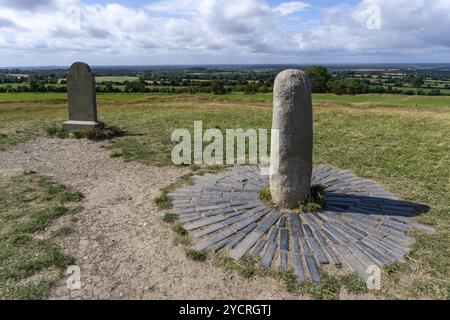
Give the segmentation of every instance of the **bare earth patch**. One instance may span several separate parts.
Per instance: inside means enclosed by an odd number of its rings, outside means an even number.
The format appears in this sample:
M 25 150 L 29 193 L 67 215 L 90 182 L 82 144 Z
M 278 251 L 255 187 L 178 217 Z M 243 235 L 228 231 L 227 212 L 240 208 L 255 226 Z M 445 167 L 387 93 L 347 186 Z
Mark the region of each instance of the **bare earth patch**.
M 279 299 L 294 298 L 284 288 L 281 282 L 269 277 L 246 280 L 213 265 L 211 260 L 201 263 L 192 261 L 187 258 L 182 247 L 175 244 L 174 235 L 170 225 L 162 221 L 163 212 L 157 210 L 152 200 L 159 195 L 159 190 L 173 182 L 189 170 L 175 167 L 154 167 L 110 157 L 110 153 L 102 148 L 103 143 L 82 140 L 36 139 L 13 147 L 0 153 L 0 175 L 9 176 L 21 173 L 25 170 L 32 170 L 41 175 L 53 177 L 56 181 L 75 188 L 84 194 L 83 211 L 77 215 L 79 219 L 73 233 L 65 237 L 61 242 L 64 252 L 75 257 L 81 272 L 82 289 L 72 291 L 67 288 L 65 278 L 61 279 L 51 293 L 51 299 L 258 299 Z

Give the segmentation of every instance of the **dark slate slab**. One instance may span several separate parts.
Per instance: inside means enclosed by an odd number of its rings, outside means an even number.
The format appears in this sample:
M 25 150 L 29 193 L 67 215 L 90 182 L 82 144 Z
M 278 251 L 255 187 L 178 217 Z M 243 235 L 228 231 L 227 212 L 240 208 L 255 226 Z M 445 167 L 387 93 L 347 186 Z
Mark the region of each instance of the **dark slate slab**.
M 215 210 L 224 209 L 228 207 L 228 204 L 219 204 L 221 205 L 205 206 L 198 206 L 196 207 L 196 211 L 199 212 Z
M 305 280 L 305 273 L 303 264 L 301 260 L 302 260 L 300 255 L 296 254 L 293 254 L 292 256 L 293 270 L 296 277 L 299 282 L 304 282 Z
M 210 249 L 211 251 L 216 252 L 222 249 L 234 239 L 235 237 L 231 236 L 233 237 L 229 237 L 218 242 L 211 246 Z
M 331 222 L 330 224 L 342 233 L 348 237 L 357 240 L 361 239 L 366 235 L 363 235 L 355 231 L 340 223 L 335 222 Z
M 248 226 L 244 229 L 239 232 L 245 235 L 247 235 L 251 232 L 257 227 L 257 223 L 254 223 Z
M 294 236 L 299 237 L 303 237 L 303 232 L 299 215 L 295 213 L 289 213 L 289 218 L 291 229 L 292 232 Z
M 252 217 L 252 214 L 247 212 L 244 213 L 236 216 L 234 216 L 222 222 L 227 225 L 231 225 L 242 220 Z
M 329 261 L 319 243 L 315 238 L 307 238 L 307 241 L 315 257 L 316 257 L 320 264 L 329 264 Z
M 185 223 L 183 226 L 184 229 L 188 231 L 203 227 L 214 223 L 217 222 L 225 220 L 227 217 L 224 215 L 217 215 L 219 216 L 210 217 L 199 220 L 193 222 Z
M 313 236 L 314 238 L 313 233 L 310 227 L 308 226 L 310 225 L 304 224 L 302 226 L 304 231 L 306 235 L 306 237 L 312 238 Z
M 376 239 L 374 240 L 370 238 L 364 238 L 363 241 L 381 253 L 386 257 L 392 262 L 393 261 L 399 260 L 401 259 L 403 255 L 396 254 L 396 253 L 392 251 L 388 248 L 382 243 Z
M 285 250 L 280 250 L 280 266 L 281 270 L 285 270 L 284 271 L 288 269 L 288 252 Z
M 248 218 L 247 218 L 232 225 L 231 226 L 236 232 L 246 227 L 259 220 L 260 219 L 256 216 L 252 216 Z
M 199 238 L 207 235 L 226 227 L 227 226 L 226 224 L 221 222 L 222 223 L 219 223 L 209 226 L 208 227 L 201 230 L 198 230 L 192 233 L 194 238 Z
M 407 250 L 407 247 L 404 246 L 398 243 L 395 243 L 390 240 L 386 238 L 381 239 L 373 236 L 370 236 L 367 238 L 375 242 L 378 242 L 391 251 L 399 256 L 403 256 Z
M 322 234 L 334 245 L 339 245 L 340 243 L 330 232 L 324 229 L 323 231 L 322 229 Z
M 303 252 L 305 255 L 312 254 L 311 249 L 310 250 L 309 246 L 306 241 L 305 238 L 301 237 L 299 237 L 299 242 L 302 248 Z
M 323 228 L 334 238 L 338 240 L 339 240 L 339 242 L 344 244 L 349 242 L 350 241 L 349 238 L 345 237 L 342 233 L 335 229 L 330 223 L 325 223 L 327 224 L 323 224 Z
M 362 263 L 344 246 L 340 245 L 339 246 L 335 246 L 335 248 L 338 253 L 341 257 L 351 269 L 359 274 L 363 279 L 367 280 L 368 276 L 367 272 L 366 274 L 366 269 Z
M 239 205 L 234 207 L 232 207 L 236 210 L 251 209 L 256 207 L 258 205 L 256 204 L 248 204 L 246 205 Z
M 266 243 L 266 240 L 260 239 L 262 240 L 259 240 L 252 253 L 253 255 L 257 255 L 261 252 L 264 247 Z
M 306 221 L 311 228 L 312 230 L 317 231 L 321 229 L 320 225 L 314 220 L 313 215 L 309 213 L 305 213 L 304 216 L 305 221 Z
M 234 248 L 238 243 L 244 239 L 246 235 L 244 234 L 240 234 L 240 233 L 238 234 L 234 237 L 233 238 L 228 244 L 229 249 L 230 248 Z
M 331 247 L 327 246 L 324 246 L 326 253 L 327 251 L 328 257 L 329 257 L 332 264 L 339 266 L 341 265 L 341 262 L 336 254 Z
M 281 215 L 281 213 L 274 211 L 265 219 L 261 222 L 257 229 L 260 232 L 264 234 L 265 233 L 277 222 Z
M 288 230 L 283 228 L 284 229 L 280 229 L 280 249 L 283 250 L 289 250 L 289 232 Z
M 251 233 L 234 248 L 230 251 L 230 255 L 233 259 L 238 260 L 243 257 L 254 244 L 262 237 L 263 233 L 256 229 Z
M 305 257 L 306 265 L 307 265 L 312 282 L 316 283 L 320 282 L 320 277 L 318 269 L 315 261 L 312 255 L 306 255 Z
M 286 224 L 286 218 L 285 216 L 281 216 L 280 220 L 279 221 L 279 228 L 285 228 Z
M 270 241 L 274 242 L 276 239 L 278 233 L 278 229 L 277 227 L 273 227 L 269 237 L 268 240 L 269 241 Z
M 371 265 L 380 265 L 377 261 L 370 256 L 368 255 L 364 252 L 357 246 L 354 244 L 351 243 L 347 245 L 347 247 L 356 257 L 360 259 L 366 268 Z
M 358 246 L 363 250 L 369 254 L 374 258 L 383 264 L 388 264 L 390 261 L 379 252 L 365 242 L 363 241 L 359 241 L 355 244 Z
M 300 252 L 300 246 L 298 237 L 294 236 L 291 233 L 292 245 L 293 246 L 292 250 L 294 254 L 298 254 L 299 256 Z
M 227 228 L 229 229 L 224 229 L 219 232 L 216 233 L 205 239 L 198 241 L 192 248 L 197 251 L 199 251 L 203 250 L 216 243 L 234 234 L 235 232 L 231 229 Z
M 266 248 L 266 250 L 260 264 L 262 268 L 263 267 L 270 267 L 272 261 L 277 247 L 277 243 L 276 242 L 268 241 Z

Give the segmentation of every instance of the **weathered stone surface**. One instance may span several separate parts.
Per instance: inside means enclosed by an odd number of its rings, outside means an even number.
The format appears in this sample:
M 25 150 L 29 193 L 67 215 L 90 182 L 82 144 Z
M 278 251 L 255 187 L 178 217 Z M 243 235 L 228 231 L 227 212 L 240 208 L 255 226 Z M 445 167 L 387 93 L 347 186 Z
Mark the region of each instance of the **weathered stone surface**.
M 67 132 L 74 130 L 78 130 L 98 126 L 99 124 L 97 117 L 96 93 L 95 78 L 90 68 L 86 63 L 80 62 L 75 62 L 71 67 L 67 79 L 67 92 L 68 98 L 69 120 L 63 124 L 63 130 Z
M 283 270 L 287 270 L 288 268 L 288 251 L 284 250 L 280 250 L 280 269 Z
M 261 252 L 264 247 L 266 243 L 266 240 L 259 240 L 259 241 L 256 246 L 255 246 L 253 251 L 252 253 L 253 255 L 257 255 Z
M 311 277 L 312 282 L 316 283 L 319 282 L 320 282 L 320 277 L 318 269 L 313 257 L 310 255 L 306 255 L 305 258 L 306 263 L 309 273 Z
M 280 135 L 272 135 L 270 178 L 270 186 L 273 202 L 284 208 L 293 208 L 306 199 L 311 188 L 312 164 L 312 145 L 313 133 L 311 87 L 309 79 L 303 71 L 291 69 L 282 72 L 277 76 L 274 86 L 273 120 L 272 129 L 277 129 Z

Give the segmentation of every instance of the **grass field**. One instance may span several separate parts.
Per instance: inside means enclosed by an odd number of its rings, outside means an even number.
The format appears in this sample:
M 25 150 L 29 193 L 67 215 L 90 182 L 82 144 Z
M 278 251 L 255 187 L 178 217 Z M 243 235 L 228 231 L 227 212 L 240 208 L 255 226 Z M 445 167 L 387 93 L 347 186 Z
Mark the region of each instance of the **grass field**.
M 427 106 L 445 106 L 450 107 L 450 96 L 439 96 L 435 97 L 429 96 L 383 95 L 379 94 L 361 95 L 346 95 L 340 96 L 328 94 L 314 94 L 313 97 L 314 102 L 330 102 L 342 104 L 357 105 L 374 105 Z M 235 93 L 223 95 L 203 94 L 192 95 L 186 94 L 176 94 L 178 95 L 164 94 L 122 93 L 101 93 L 97 95 L 99 101 L 131 101 L 152 101 L 162 99 L 203 99 L 219 101 L 267 102 L 272 102 L 272 94 L 262 93 L 248 95 L 239 93 Z M 57 100 L 66 101 L 67 97 L 67 93 L 0 93 L 0 103 L 9 102 L 53 101 Z
M 139 79 L 137 77 L 127 76 L 99 76 L 95 79 L 97 83 L 112 82 L 117 82 L 122 83 L 126 81 L 135 81 Z
M 416 219 L 420 222 L 436 228 L 436 234 L 417 234 L 415 246 L 403 263 L 388 266 L 383 274 L 381 296 L 391 298 L 431 298 L 450 299 L 450 293 L 450 97 L 413 97 L 380 95 L 348 96 L 314 95 L 314 161 L 352 170 L 360 176 L 373 179 L 380 183 L 388 190 L 405 199 L 429 205 L 432 210 Z M 192 130 L 194 120 L 203 120 L 203 128 L 244 128 L 271 128 L 271 94 L 243 95 L 145 95 L 105 94 L 98 95 L 99 117 L 110 125 L 117 125 L 128 131 L 129 135 L 110 143 L 108 147 L 114 156 L 121 156 L 128 160 L 139 161 L 147 164 L 170 165 L 170 153 L 173 145 L 170 139 L 172 131 L 176 128 L 186 128 Z M 45 129 L 53 125 L 59 125 L 68 117 L 64 94 L 0 94 L 0 148 L 38 136 L 45 136 Z
M 52 285 L 65 271 L 67 266 L 74 262 L 72 257 L 64 255 L 55 240 L 71 232 L 76 214 L 81 209 L 75 205 L 84 197 L 80 193 L 72 191 L 46 177 L 42 177 L 31 173 L 27 173 L 13 178 L 0 178 L 0 187 L 2 191 L 0 195 L 0 300 L 7 299 L 41 299 L 46 297 Z M 65 223 L 60 225 L 57 229 L 46 231 L 47 227 L 62 216 L 73 216 Z

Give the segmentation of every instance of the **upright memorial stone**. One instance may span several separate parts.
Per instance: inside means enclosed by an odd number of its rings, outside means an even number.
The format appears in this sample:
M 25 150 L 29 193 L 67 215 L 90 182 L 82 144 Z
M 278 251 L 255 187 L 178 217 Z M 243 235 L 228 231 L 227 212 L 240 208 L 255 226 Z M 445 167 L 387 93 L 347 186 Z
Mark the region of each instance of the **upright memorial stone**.
M 96 127 L 100 124 L 97 118 L 96 93 L 95 78 L 90 68 L 86 63 L 80 62 L 76 62 L 71 66 L 67 80 L 68 110 L 69 108 L 69 121 L 63 123 L 63 130 L 66 132 L 88 128 Z
M 303 71 L 290 69 L 282 72 L 276 77 L 274 88 L 273 122 L 272 127 L 278 134 L 272 134 L 272 146 L 270 170 L 270 188 L 273 201 L 282 208 L 294 208 L 307 198 L 311 187 L 312 165 L 313 131 L 311 85 L 307 76 Z

